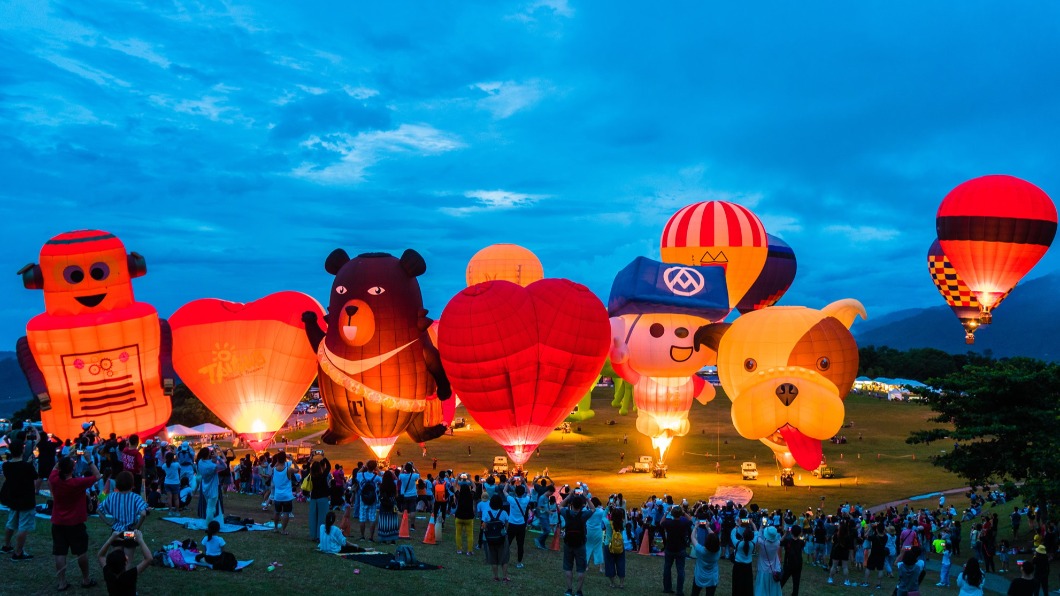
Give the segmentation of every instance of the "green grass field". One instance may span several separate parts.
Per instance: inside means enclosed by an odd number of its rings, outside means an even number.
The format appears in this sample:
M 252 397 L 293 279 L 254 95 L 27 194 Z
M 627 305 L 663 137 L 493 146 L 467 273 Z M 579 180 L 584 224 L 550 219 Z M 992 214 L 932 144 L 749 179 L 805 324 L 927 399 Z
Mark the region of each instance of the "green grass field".
M 695 405 L 691 414 L 693 434 L 676 440 L 667 457 L 671 472 L 667 479 L 654 479 L 648 474 L 618 474 L 620 452 L 629 466 L 639 455 L 650 453 L 650 441 L 634 431 L 634 416 L 621 417 L 609 404 L 610 393 L 603 390 L 593 404 L 597 417 L 581 424 L 581 433 L 554 433 L 528 465 L 531 475 L 546 467 L 557 483 L 585 480 L 597 496 L 622 491 L 629 502 L 639 504 L 646 496 L 665 493 L 692 501 L 710 496 L 718 485 L 747 485 L 755 491 L 754 501 L 770 509 L 781 507 L 802 510 L 822 504 L 831 510 L 844 501 L 877 504 L 963 485 L 959 479 L 931 465 L 927 458 L 943 446 L 909 446 L 903 441 L 910 431 L 927 426 L 931 412 L 926 407 L 853 396 L 847 400 L 848 418 L 855 426 L 843 429 L 849 442 L 844 445 L 824 444 L 825 456 L 838 475 L 834 480 L 819 480 L 801 471 L 794 488 L 780 488 L 775 478 L 777 471 L 766 446 L 738 437 L 729 420 L 729 402 L 723 398 L 705 406 Z M 317 553 L 308 538 L 305 504 L 297 504 L 290 537 L 263 532 L 226 534 L 227 548 L 241 559 L 255 559 L 253 566 L 238 574 L 205 571 L 185 572 L 152 567 L 140 580 L 140 594 L 275 594 L 340 588 L 344 591 L 385 590 L 392 594 L 422 594 L 440 590 L 458 590 L 462 594 L 563 594 L 560 554 L 528 547 L 525 569 L 510 569 L 513 583 L 505 586 L 492 582 L 484 558 L 456 556 L 451 525 L 442 532 L 437 546 L 420 545 L 426 521 L 420 521 L 412 543 L 419 559 L 445 567 L 434 572 L 391 572 Z M 405 438 L 399 441 L 392 462 L 413 461 L 423 473 L 431 472 L 431 457 L 438 457 L 438 468 L 479 473 L 502 451 L 477 426 L 429 443 L 428 458 L 422 458 L 420 448 Z M 35 560 L 16 563 L 4 558 L 0 564 L 7 567 L 0 590 L 4 595 L 50 593 L 55 587 L 49 523 L 41 521 L 27 545 Z M 627 591 L 633 595 L 661 592 L 662 558 L 631 554 L 627 554 Z M 202 535 L 161 520 L 157 512 L 148 519 L 143 532 L 153 547 L 181 538 L 202 539 Z M 825 585 L 825 571 L 807 567 L 803 579 L 803 594 L 840 594 L 856 589 Z M 226 496 L 226 512 L 265 521 L 258 498 L 230 494 Z M 361 442 L 347 446 L 323 447 L 331 460 L 348 468 L 371 454 Z M 758 482 L 743 482 L 739 476 L 739 464 L 756 459 L 762 476 Z M 605 577 L 591 569 L 585 584 L 586 595 L 609 591 Z M 102 521 L 90 518 L 93 556 L 108 532 Z M 928 595 L 954 592 L 932 587 L 938 577 L 930 572 L 921 593 Z M 723 562 L 721 594 L 729 594 L 729 570 Z M 885 583 L 885 590 L 857 588 L 858 593 L 890 594 L 894 583 Z M 271 560 L 284 565 L 272 573 L 265 570 Z M 949 498 L 960 507 L 967 503 L 963 497 Z M 101 577 L 93 559 L 93 576 Z M 721 474 L 715 472 L 716 461 L 721 461 Z

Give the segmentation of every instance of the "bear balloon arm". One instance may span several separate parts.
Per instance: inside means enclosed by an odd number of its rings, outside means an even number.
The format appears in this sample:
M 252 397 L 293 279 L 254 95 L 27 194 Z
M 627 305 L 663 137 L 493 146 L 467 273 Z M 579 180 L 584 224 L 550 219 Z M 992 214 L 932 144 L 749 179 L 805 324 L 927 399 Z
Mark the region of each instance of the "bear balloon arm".
M 452 394 L 451 387 L 441 361 L 440 355 L 437 349 L 431 341 L 428 333 L 423 332 L 420 339 L 423 347 L 423 354 L 427 370 L 435 380 L 437 397 L 441 400 L 445 400 L 450 398 Z
M 33 356 L 27 337 L 23 336 L 16 341 L 16 353 L 19 364 L 33 394 L 38 400 L 42 411 L 51 410 L 50 397 L 44 376 Z
M 312 311 L 305 311 L 302 315 L 302 320 L 305 326 L 306 334 L 314 353 L 319 349 L 320 342 L 324 340 L 326 333 L 320 326 L 318 322 L 318 314 Z
M 692 376 L 693 383 L 693 387 L 695 398 L 701 405 L 705 405 L 709 402 L 713 400 L 716 395 L 716 390 L 712 384 L 708 383 L 703 379 L 697 375 Z
M 160 348 L 159 363 L 164 395 L 168 397 L 172 397 L 175 386 L 176 373 L 172 363 L 172 331 L 168 321 L 164 319 L 160 319 L 159 323 L 160 327 Z

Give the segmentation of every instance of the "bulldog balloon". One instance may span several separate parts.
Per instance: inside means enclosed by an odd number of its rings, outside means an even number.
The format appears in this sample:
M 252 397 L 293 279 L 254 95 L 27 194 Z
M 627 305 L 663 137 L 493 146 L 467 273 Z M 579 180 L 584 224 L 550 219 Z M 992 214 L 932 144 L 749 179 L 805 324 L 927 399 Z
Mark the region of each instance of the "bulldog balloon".
M 835 302 L 818 311 L 804 307 L 771 307 L 745 314 L 725 329 L 718 346 L 718 373 L 722 386 L 732 402 L 732 419 L 737 431 L 746 439 L 761 440 L 777 453 L 789 452 L 799 466 L 808 470 L 816 469 L 822 461 L 821 441 L 831 438 L 841 429 L 845 415 L 844 400 L 853 384 L 858 368 L 858 348 L 849 328 L 858 315 L 866 319 L 865 308 L 857 300 L 847 299 Z

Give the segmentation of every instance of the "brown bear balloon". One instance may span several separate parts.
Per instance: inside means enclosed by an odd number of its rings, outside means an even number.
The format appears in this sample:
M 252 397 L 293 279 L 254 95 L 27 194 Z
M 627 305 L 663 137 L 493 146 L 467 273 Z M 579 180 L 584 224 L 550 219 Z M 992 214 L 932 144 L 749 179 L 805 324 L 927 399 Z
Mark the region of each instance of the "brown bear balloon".
M 440 399 L 446 399 L 452 394 L 438 354 L 426 331 L 432 322 L 426 315 L 417 278 L 427 270 L 424 260 L 415 250 L 407 249 L 399 259 L 387 253 L 365 253 L 351 259 L 343 249 L 336 249 L 326 258 L 325 269 L 334 276 L 326 319 L 327 330 L 321 330 L 314 317 L 305 316 L 307 336 L 317 352 L 320 390 L 329 411 L 329 429 L 322 438 L 326 444 L 341 444 L 363 438 L 380 458 L 385 458 L 394 439 L 406 429 L 412 419 L 427 409 L 427 397 L 436 393 Z

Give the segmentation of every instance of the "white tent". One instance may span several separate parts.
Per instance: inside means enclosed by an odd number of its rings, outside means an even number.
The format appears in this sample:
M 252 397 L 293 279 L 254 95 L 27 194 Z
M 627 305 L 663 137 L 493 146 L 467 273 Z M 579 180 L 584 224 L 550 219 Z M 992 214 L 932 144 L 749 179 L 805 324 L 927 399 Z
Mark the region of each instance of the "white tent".
M 203 436 L 201 435 L 205 434 L 193 428 L 191 428 L 179 424 L 168 427 L 166 429 L 169 436 L 194 437 Z
M 204 423 L 191 428 L 201 434 L 206 435 L 221 435 L 230 434 L 231 430 L 209 423 Z

